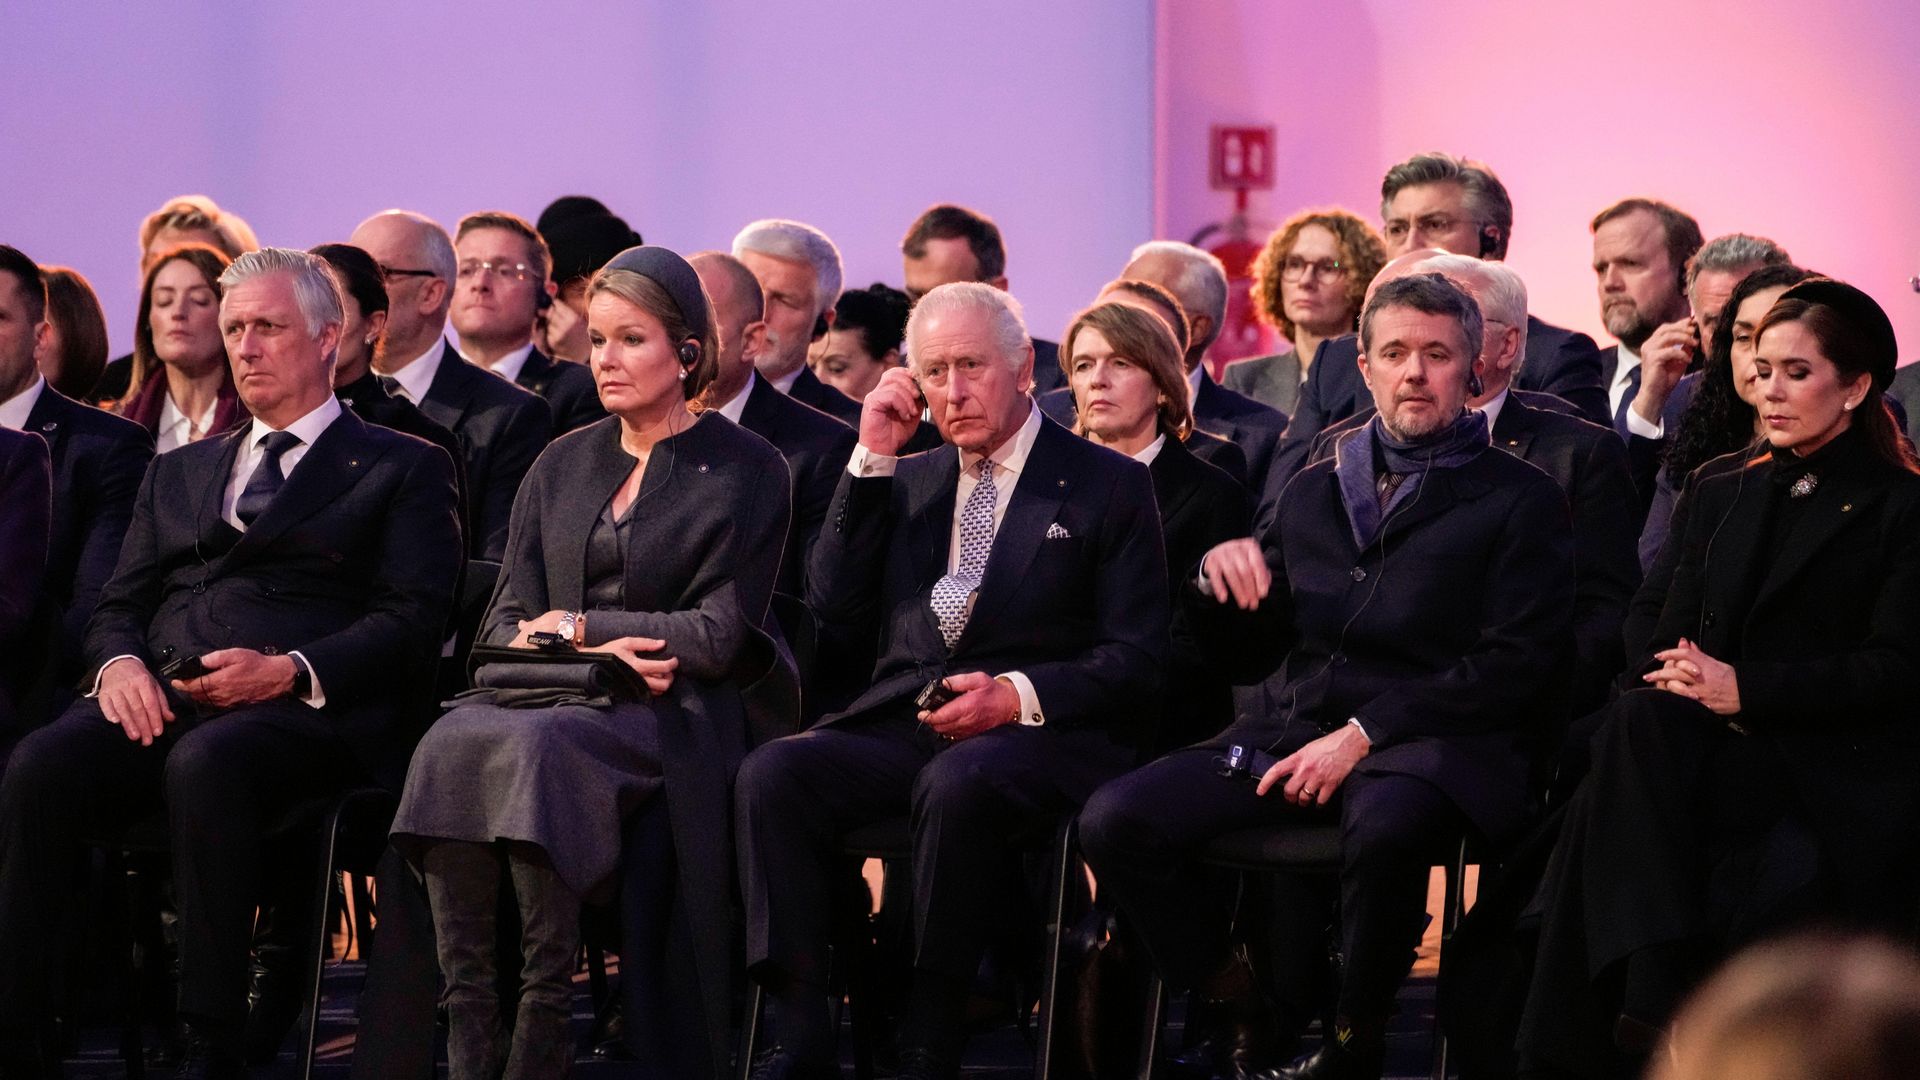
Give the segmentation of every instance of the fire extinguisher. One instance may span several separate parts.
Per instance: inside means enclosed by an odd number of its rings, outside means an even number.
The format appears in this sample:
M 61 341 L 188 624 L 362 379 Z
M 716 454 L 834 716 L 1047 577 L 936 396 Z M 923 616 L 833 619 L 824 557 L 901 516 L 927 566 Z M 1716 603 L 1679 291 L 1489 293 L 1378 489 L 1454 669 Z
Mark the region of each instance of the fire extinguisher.
M 1272 354 L 1278 351 L 1278 336 L 1258 318 L 1251 296 L 1252 266 L 1264 247 L 1264 239 L 1254 240 L 1254 227 L 1244 210 L 1244 190 L 1239 192 L 1241 205 L 1223 222 L 1210 224 L 1197 231 L 1189 242 L 1210 252 L 1221 260 L 1228 276 L 1228 305 L 1223 325 L 1204 358 L 1213 376 L 1218 379 L 1228 364 L 1235 360 Z M 1268 229 L 1262 228 L 1259 233 L 1263 238 Z

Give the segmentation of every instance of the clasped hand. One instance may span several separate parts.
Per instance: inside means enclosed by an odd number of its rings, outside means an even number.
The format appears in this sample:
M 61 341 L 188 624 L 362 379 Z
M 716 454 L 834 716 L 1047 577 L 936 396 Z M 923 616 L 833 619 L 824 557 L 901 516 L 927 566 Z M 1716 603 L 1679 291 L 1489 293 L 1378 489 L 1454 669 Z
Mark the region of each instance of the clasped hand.
M 1717 715 L 1728 716 L 1740 713 L 1741 705 L 1736 673 L 1733 667 L 1710 656 L 1689 640 L 1681 637 L 1676 647 L 1656 653 L 1654 658 L 1662 663 L 1662 667 L 1642 676 L 1644 681 L 1656 687 L 1699 702 Z
M 950 740 L 961 740 L 1015 721 L 1020 708 L 1019 694 L 1010 682 L 992 677 L 982 672 L 969 672 L 946 677 L 943 682 L 948 689 L 958 692 L 959 696 L 932 711 L 921 711 L 917 716 L 938 734 Z
M 1288 802 L 1301 806 L 1326 805 L 1357 764 L 1370 750 L 1369 740 L 1356 726 L 1348 724 L 1335 731 L 1312 741 L 1269 768 L 1257 784 L 1257 794 L 1264 796 L 1284 780 L 1282 795 Z
M 172 680 L 171 686 L 199 704 L 224 709 L 271 700 L 291 692 L 298 663 L 288 655 L 269 655 L 249 649 L 231 648 L 208 652 L 199 659 L 208 670 L 208 675 Z M 148 746 L 163 733 L 165 724 L 176 719 L 159 681 L 139 661 L 129 657 L 110 663 L 101 673 L 98 698 L 104 717 L 121 728 L 128 738 Z
M 617 657 L 641 677 L 654 695 L 664 694 L 671 688 L 678 665 L 678 658 L 658 656 L 666 647 L 664 640 L 635 636 L 613 638 L 595 646 L 580 645 L 577 651 L 612 655 Z M 564 611 L 552 610 L 532 619 L 517 621 L 518 633 L 510 643 L 511 647 L 522 648 L 529 647 L 528 638 L 531 633 L 557 633 Z

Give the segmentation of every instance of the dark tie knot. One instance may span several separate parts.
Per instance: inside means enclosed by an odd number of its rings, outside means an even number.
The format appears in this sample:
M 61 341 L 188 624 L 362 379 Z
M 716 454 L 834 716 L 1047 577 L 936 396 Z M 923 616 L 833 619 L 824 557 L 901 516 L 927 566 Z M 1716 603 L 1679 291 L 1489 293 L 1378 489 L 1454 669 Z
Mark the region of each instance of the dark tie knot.
M 268 456 L 277 459 L 287 451 L 301 444 L 302 440 L 297 436 L 287 431 L 271 431 L 260 437 L 259 444 Z
M 403 391 L 398 379 L 392 376 L 384 375 L 377 375 L 376 380 L 385 393 L 390 397 L 401 396 Z

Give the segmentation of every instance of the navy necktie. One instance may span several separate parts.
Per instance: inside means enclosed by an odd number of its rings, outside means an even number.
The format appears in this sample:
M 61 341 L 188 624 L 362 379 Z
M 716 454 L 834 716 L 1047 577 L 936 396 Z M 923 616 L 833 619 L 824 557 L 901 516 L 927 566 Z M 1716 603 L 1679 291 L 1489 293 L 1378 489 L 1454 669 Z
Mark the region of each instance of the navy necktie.
M 384 392 L 390 397 L 396 397 L 405 400 L 411 400 L 397 378 L 385 375 L 376 375 L 376 380 Z
M 284 430 L 264 434 L 258 442 L 264 452 L 235 503 L 235 514 L 244 526 L 250 526 L 266 508 L 286 480 L 279 461 L 283 453 L 301 444 L 300 438 Z
M 1643 365 L 1636 365 L 1627 372 L 1625 388 L 1620 400 L 1620 406 L 1615 410 L 1614 423 L 1617 432 L 1623 437 L 1630 435 L 1626 418 L 1642 382 Z

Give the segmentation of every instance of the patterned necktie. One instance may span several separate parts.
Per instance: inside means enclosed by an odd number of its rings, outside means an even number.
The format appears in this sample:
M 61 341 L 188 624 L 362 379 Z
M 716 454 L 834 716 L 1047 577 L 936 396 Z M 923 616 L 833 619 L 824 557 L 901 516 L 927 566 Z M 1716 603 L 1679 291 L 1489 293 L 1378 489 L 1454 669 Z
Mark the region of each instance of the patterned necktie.
M 286 480 L 280 462 L 281 455 L 302 442 L 298 437 L 286 431 L 274 431 L 261 437 L 259 444 L 264 450 L 264 454 L 250 476 L 235 505 L 235 514 L 244 526 L 250 526 L 266 508 Z
M 992 477 L 992 461 L 983 458 L 979 464 L 980 478 L 961 511 L 960 528 L 960 550 L 955 571 L 942 577 L 933 588 L 929 603 L 937 617 L 943 638 L 949 650 L 955 646 L 967 622 L 968 600 L 980 585 L 993 540 L 993 514 L 997 499 L 997 489 Z
M 396 377 L 382 375 L 376 375 L 376 379 L 383 390 L 389 397 L 399 398 L 403 400 L 412 400 Z

